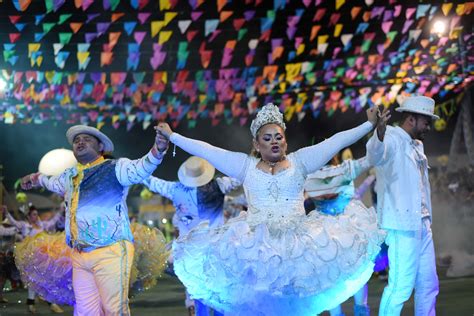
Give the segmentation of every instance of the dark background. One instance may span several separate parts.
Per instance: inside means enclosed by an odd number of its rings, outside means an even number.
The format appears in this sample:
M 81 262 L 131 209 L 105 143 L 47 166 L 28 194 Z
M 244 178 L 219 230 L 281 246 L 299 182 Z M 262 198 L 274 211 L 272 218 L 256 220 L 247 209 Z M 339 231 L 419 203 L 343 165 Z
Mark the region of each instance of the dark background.
M 20 177 L 29 173 L 37 171 L 39 161 L 48 151 L 59 148 L 71 148 L 66 139 L 65 132 L 72 125 L 46 123 L 37 125 L 30 125 L 16 124 L 12 125 L 0 124 L 0 164 L 3 164 L 4 182 L 8 189 L 12 189 L 14 182 Z M 348 111 L 344 113 L 336 113 L 330 119 L 324 113 L 315 119 L 308 113 L 300 123 L 295 118 L 287 124 L 288 151 L 291 152 L 305 146 L 321 141 L 337 132 L 354 127 L 366 120 L 365 113 L 356 113 Z M 176 130 L 182 135 L 206 141 L 214 145 L 231 150 L 249 153 L 251 148 L 251 135 L 249 129 L 249 121 L 244 127 L 237 124 L 228 125 L 223 123 L 213 127 L 208 120 L 201 120 L 195 128 L 189 129 L 184 121 Z M 114 157 L 139 158 L 147 152 L 153 144 L 155 134 L 151 125 L 147 130 L 143 130 L 138 124 L 128 132 L 125 126 L 115 129 L 109 125 L 105 125 L 101 130 L 112 139 L 115 145 Z M 454 115 L 448 123 L 448 128 L 442 132 L 432 131 L 425 140 L 425 151 L 428 156 L 436 156 L 449 153 L 449 148 L 456 117 Z M 177 147 L 176 157 L 172 157 L 172 145 L 165 159 L 155 172 L 156 176 L 171 180 L 177 179 L 176 173 L 179 166 L 189 155 Z M 351 146 L 355 158 L 361 157 L 365 152 L 365 144 L 367 136 Z M 394 111 L 392 106 L 392 121 L 396 122 L 399 118 L 399 113 Z

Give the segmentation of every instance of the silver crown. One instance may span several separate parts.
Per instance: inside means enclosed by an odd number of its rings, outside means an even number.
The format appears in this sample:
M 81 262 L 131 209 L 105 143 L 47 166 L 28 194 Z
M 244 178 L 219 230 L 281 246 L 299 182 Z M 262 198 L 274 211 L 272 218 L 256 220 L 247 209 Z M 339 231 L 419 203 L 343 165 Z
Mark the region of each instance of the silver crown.
M 279 125 L 283 130 L 287 129 L 283 119 L 283 114 L 279 111 L 278 107 L 271 103 L 268 103 L 257 113 L 256 118 L 252 122 L 250 128 L 252 136 L 255 138 L 259 129 L 263 126 L 267 124 L 271 124 L 271 123 Z

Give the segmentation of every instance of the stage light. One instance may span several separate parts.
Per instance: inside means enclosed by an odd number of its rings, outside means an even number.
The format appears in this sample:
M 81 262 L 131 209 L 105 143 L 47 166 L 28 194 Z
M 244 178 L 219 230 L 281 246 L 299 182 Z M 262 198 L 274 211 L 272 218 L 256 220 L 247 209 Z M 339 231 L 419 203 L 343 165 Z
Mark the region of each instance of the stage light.
M 432 29 L 432 33 L 434 33 L 440 36 L 444 35 L 444 34 L 446 30 L 446 25 L 445 21 L 439 20 L 437 20 L 433 25 Z
M 38 167 L 38 171 L 45 175 L 52 176 L 56 176 L 60 174 L 68 168 L 74 167 L 77 163 L 77 162 L 72 151 L 67 149 L 60 148 L 52 150 L 45 154 L 41 159 Z

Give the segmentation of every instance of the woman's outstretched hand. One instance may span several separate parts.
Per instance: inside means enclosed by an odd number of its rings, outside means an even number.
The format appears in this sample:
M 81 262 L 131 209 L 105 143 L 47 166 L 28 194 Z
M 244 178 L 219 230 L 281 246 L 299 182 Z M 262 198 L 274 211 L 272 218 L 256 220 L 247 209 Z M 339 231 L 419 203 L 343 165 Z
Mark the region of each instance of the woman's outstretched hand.
M 377 124 L 378 116 L 377 114 L 378 110 L 377 106 L 373 106 L 366 110 L 367 117 L 369 122 L 371 122 L 374 128 Z

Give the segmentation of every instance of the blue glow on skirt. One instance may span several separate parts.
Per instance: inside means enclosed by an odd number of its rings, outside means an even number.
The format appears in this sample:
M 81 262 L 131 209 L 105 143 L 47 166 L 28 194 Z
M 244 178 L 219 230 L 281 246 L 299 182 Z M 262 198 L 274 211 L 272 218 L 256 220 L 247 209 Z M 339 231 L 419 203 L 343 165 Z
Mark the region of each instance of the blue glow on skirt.
M 346 194 L 340 194 L 340 195 L 333 199 L 327 200 L 313 200 L 314 203 L 317 210 L 325 214 L 332 215 L 338 215 L 343 213 L 346 207 L 349 203 L 351 200 L 351 196 L 350 196 Z

